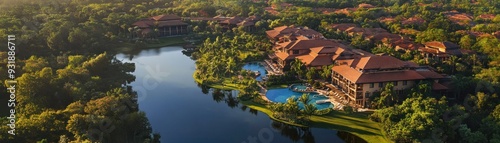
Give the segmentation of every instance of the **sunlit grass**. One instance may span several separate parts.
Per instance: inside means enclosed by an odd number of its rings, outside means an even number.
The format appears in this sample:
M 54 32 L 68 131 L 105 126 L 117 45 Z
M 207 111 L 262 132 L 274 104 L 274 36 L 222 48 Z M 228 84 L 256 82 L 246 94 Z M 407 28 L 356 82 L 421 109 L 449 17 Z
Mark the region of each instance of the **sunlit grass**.
M 326 115 L 318 116 L 314 115 L 310 117 L 311 122 L 309 126 L 310 127 L 324 128 L 344 131 L 349 132 L 361 138 L 370 143 L 376 143 L 380 142 L 387 143 L 391 141 L 386 138 L 382 133 L 379 123 L 374 122 L 369 120 L 367 113 L 353 113 L 349 114 L 337 111 L 333 111 Z M 258 110 L 266 114 L 271 118 L 278 121 L 297 126 L 306 126 L 298 124 L 286 122 L 276 119 L 272 115 L 272 111 L 264 105 L 260 104 L 250 101 L 242 101 L 240 102 L 253 109 Z

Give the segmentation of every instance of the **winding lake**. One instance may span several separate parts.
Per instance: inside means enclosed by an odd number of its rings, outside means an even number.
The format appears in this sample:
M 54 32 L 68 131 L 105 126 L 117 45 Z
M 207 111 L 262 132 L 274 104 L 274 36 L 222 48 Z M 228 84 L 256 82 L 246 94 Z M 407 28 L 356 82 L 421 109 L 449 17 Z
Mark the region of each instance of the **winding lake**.
M 195 82 L 192 76 L 195 69 L 195 61 L 184 55 L 181 47 L 176 46 L 157 49 L 145 50 L 140 51 L 133 54 L 118 54 L 117 58 L 126 62 L 134 62 L 137 68 L 133 74 L 136 76 L 136 81 L 131 84 L 138 93 L 138 101 L 140 110 L 145 112 L 152 126 L 154 132 L 160 133 L 162 143 L 205 143 L 209 142 L 220 143 L 267 143 L 271 142 L 276 143 L 299 142 L 315 143 L 332 142 L 338 143 L 347 142 L 342 139 L 348 139 L 352 142 L 350 133 L 346 138 L 345 132 L 338 132 L 334 130 L 315 128 L 300 128 L 286 125 L 273 121 L 264 113 L 248 108 L 237 101 L 236 96 L 237 92 L 216 90 L 200 86 Z

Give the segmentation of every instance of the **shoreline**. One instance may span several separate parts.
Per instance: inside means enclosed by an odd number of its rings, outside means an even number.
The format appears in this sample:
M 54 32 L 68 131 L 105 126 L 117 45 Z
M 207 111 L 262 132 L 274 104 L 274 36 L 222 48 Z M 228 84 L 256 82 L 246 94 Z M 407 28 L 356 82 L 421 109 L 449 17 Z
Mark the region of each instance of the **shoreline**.
M 353 113 L 349 114 L 337 111 L 333 111 L 328 114 L 319 116 L 317 115 L 312 115 L 310 118 L 310 125 L 305 125 L 293 123 L 278 119 L 272 116 L 272 111 L 264 105 L 249 100 L 247 101 L 239 101 L 244 105 L 264 113 L 270 118 L 276 121 L 290 125 L 300 127 L 308 127 L 321 128 L 348 132 L 359 137 L 367 142 L 391 142 L 383 133 L 380 127 L 379 123 L 369 120 L 366 113 Z M 241 90 L 237 87 L 217 84 L 203 84 L 206 86 L 213 88 L 224 90 Z M 196 78 L 195 73 L 193 73 L 193 78 L 197 84 L 201 84 L 201 80 Z M 279 87 L 273 87 L 276 88 L 281 88 Z

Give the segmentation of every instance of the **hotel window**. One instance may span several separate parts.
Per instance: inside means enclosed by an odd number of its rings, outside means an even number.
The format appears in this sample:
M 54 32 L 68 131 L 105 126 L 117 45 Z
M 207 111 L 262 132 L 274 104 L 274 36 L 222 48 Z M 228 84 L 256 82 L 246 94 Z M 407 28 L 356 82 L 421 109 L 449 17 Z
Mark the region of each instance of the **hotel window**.
M 394 86 L 398 86 L 398 81 L 394 81 L 396 82 L 393 82 Z
M 293 54 L 299 54 L 299 50 L 293 50 Z
M 370 88 L 374 88 L 374 83 L 371 83 L 370 86 Z
M 407 81 L 403 81 L 403 85 L 407 85 Z
M 379 88 L 382 88 L 383 87 L 383 83 L 381 81 L 379 84 Z

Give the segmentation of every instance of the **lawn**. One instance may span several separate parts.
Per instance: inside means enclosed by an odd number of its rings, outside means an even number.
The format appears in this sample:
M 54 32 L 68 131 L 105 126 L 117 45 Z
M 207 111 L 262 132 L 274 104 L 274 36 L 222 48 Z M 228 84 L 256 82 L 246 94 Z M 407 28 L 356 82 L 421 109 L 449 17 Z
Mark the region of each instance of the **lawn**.
M 318 116 L 314 115 L 310 118 L 312 122 L 309 126 L 310 127 L 325 128 L 329 129 L 346 131 L 358 136 L 366 141 L 370 143 L 382 142 L 384 143 L 389 142 L 393 142 L 386 138 L 383 134 L 379 123 L 373 122 L 368 119 L 368 113 L 353 113 L 349 114 L 342 112 L 337 111 L 333 111 L 326 115 Z M 252 101 L 241 101 L 241 103 L 253 109 L 258 110 L 266 114 L 271 118 L 278 121 L 295 126 L 307 127 L 304 125 L 288 122 L 281 120 L 272 117 L 272 111 L 262 104 L 256 103 Z M 219 84 L 215 84 L 205 85 L 210 87 L 225 90 L 238 90 L 242 85 L 231 83 L 229 78 L 225 78 L 223 82 Z M 285 87 L 288 85 L 277 85 L 268 88 L 276 88 Z M 194 78 L 196 82 L 201 83 L 201 80 Z
M 320 116 L 314 115 L 310 118 L 312 122 L 309 127 L 327 128 L 330 129 L 346 131 L 358 136 L 363 139 L 369 143 L 384 142 L 384 143 L 388 142 L 392 142 L 385 137 L 382 133 L 380 125 L 378 123 L 371 121 L 367 118 L 368 114 L 366 113 L 355 113 L 349 114 L 337 111 L 334 111 L 326 115 Z M 264 105 L 260 104 L 250 101 L 242 101 L 242 103 L 253 109 L 258 110 L 266 114 L 272 118 L 278 120 L 271 116 L 273 112 Z M 298 126 L 303 126 L 305 125 L 300 125 L 283 122 L 285 123 Z

